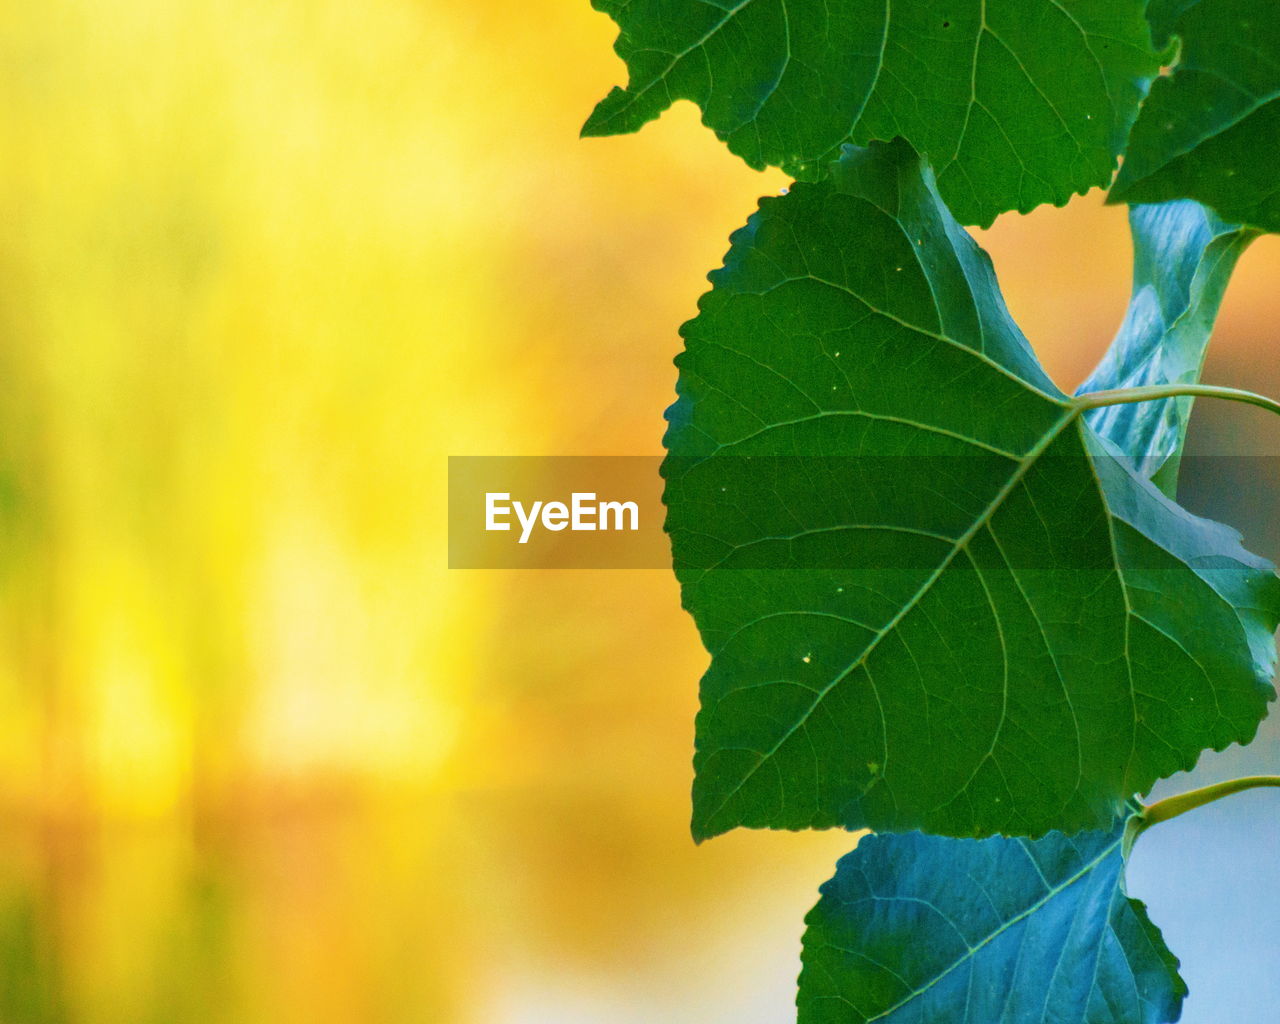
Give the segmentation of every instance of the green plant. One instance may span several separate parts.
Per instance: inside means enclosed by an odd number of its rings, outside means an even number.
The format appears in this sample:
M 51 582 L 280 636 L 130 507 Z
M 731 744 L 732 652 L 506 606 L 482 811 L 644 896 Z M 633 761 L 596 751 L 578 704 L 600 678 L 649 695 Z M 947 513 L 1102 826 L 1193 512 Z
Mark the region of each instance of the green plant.
M 1213 749 L 1251 741 L 1272 699 L 1280 579 L 1226 527 L 1193 516 L 1173 501 L 1188 418 L 1196 396 L 1243 401 L 1280 413 L 1269 398 L 1198 383 L 1214 319 L 1236 259 L 1262 231 L 1280 231 L 1280 19 L 1264 0 L 868 0 L 594 0 L 617 21 L 631 82 L 599 103 L 584 133 L 633 132 L 679 98 L 696 102 L 707 125 L 751 166 L 780 165 L 798 179 L 784 197 L 766 199 L 739 232 L 684 338 L 664 466 L 667 525 L 683 596 L 711 656 L 697 722 L 693 830 L 699 841 L 735 827 L 874 829 L 840 864 L 808 919 L 798 1001 L 801 1022 L 1174 1022 L 1186 990 L 1159 933 L 1123 888 L 1124 858 L 1144 828 L 1213 798 L 1280 779 L 1247 779 L 1143 807 L 1136 797 Z M 989 260 L 962 227 L 1110 184 L 1112 201 L 1130 202 L 1136 273 L 1131 312 L 1098 368 L 1075 397 L 1058 391 L 1005 309 Z

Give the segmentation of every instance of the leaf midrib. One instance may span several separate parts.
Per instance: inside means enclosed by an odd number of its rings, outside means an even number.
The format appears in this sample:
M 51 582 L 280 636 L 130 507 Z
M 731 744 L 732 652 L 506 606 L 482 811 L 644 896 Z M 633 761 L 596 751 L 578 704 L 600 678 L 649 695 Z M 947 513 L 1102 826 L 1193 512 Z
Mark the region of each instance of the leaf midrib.
M 1092 860 L 1061 884 L 1051 888 L 1036 902 L 1002 924 L 981 941 L 971 947 L 951 964 L 937 974 L 925 985 L 910 992 L 897 1003 L 873 1017 L 867 1019 L 866 1024 L 872 1024 L 887 1017 L 929 990 L 1009 929 L 1037 912 L 1052 900 L 1093 871 L 1121 845 L 1122 839 L 1116 839 Z M 1019 844 L 1039 872 L 1039 868 L 1026 845 L 1026 840 L 1019 840 Z
M 901 622 L 919 603 L 959 554 L 982 528 L 987 525 L 1048 447 L 1081 415 L 1083 408 L 1072 404 L 1059 419 L 1026 454 L 1009 478 L 985 509 L 954 543 L 951 549 L 898 612 L 871 639 L 854 660 L 838 672 L 830 682 L 817 691 L 811 704 L 726 794 L 714 811 L 705 816 L 704 821 L 709 825 L 755 774 L 803 726 L 826 697 L 858 668 L 864 665 L 881 641 L 893 632 Z M 879 706 L 883 736 L 884 760 L 875 780 L 886 779 L 890 752 L 887 740 L 887 725 L 875 680 L 868 676 Z

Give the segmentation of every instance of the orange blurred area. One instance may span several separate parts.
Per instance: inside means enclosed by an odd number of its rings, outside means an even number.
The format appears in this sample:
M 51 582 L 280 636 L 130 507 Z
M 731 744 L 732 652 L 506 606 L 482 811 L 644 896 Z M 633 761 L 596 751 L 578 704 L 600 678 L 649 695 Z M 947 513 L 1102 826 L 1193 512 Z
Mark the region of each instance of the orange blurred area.
M 791 1006 L 802 916 L 851 836 L 736 833 L 695 849 L 687 832 L 693 712 L 704 656 L 667 572 L 449 572 L 445 560 L 446 456 L 657 453 L 678 336 L 735 226 L 786 179 L 745 169 L 681 106 L 635 137 L 579 142 L 581 120 L 625 71 L 610 50 L 615 28 L 583 0 L 185 2 L 50 0 L 0 7 L 0 933 L 0 1018 L 3 1022 L 443 1022 L 447 1024 L 781 1021 Z M 986 236 L 1013 310 L 1061 383 L 1081 379 L 1120 321 L 1129 288 L 1126 217 L 1093 194 L 1064 209 L 1003 218 Z M 1268 351 L 1280 244 L 1258 243 L 1233 286 L 1209 379 L 1280 391 Z

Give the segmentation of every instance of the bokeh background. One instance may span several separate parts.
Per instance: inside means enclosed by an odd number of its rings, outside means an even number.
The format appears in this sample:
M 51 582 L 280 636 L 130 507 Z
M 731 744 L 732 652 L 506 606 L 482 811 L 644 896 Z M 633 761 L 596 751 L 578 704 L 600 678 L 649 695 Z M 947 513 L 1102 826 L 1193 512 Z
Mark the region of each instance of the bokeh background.
M 622 72 L 611 23 L 582 0 L 184 0 L 10 0 L 0 13 L 0 1023 L 190 1022 L 524 1024 L 761 1024 L 790 1018 L 802 916 L 851 836 L 741 833 L 695 848 L 687 835 L 692 719 L 704 656 L 666 572 L 450 572 L 445 566 L 446 455 L 656 454 L 678 335 L 733 228 L 785 179 L 745 169 L 681 105 L 637 137 L 579 142 L 577 127 Z M 1131 881 L 1188 965 L 1188 1022 L 1271 1021 L 1280 992 L 1280 804 L 1253 793 L 1152 832 L 1137 851 Z M 1060 384 L 1071 387 L 1087 372 L 1123 315 L 1130 257 L 1124 214 L 1090 194 L 1065 209 L 1002 218 L 985 236 L 1014 311 Z M 1280 241 L 1265 239 L 1247 255 L 1229 294 L 1207 379 L 1279 392 Z M 1244 527 L 1255 547 L 1279 556 L 1274 462 L 1236 458 L 1188 498 Z M 1254 456 L 1280 453 L 1280 425 L 1254 410 L 1220 408 L 1197 418 L 1193 451 Z M 1206 758 L 1202 778 L 1280 765 L 1274 731 L 1248 752 Z

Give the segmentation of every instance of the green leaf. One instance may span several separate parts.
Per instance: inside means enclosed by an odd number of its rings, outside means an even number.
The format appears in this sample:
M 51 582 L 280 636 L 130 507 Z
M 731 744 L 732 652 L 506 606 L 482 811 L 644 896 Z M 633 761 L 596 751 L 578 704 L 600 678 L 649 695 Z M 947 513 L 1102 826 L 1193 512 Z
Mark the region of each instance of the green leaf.
M 801 180 L 822 177 L 843 143 L 905 138 L 934 162 L 943 196 L 961 222 L 986 224 L 1008 209 L 1028 210 L 1043 202 L 1065 203 L 1073 193 L 1108 184 L 1138 106 L 1158 66 L 1144 14 L 1145 0 L 927 0 L 908 4 L 844 0 L 593 0 L 621 29 L 615 49 L 629 67 L 629 86 L 615 89 L 599 104 L 582 130 L 587 136 L 634 132 L 681 98 L 699 105 L 705 123 L 752 167 L 780 166 Z
M 1080 388 L 1078 393 L 1152 385 L 1198 382 L 1211 334 L 1225 290 L 1240 255 L 1257 236 L 1257 231 L 1225 224 L 1198 203 L 1185 200 L 1160 205 L 1131 207 L 1130 221 L 1134 244 L 1134 288 L 1125 322 L 1098 367 Z M 1161 401 L 1103 407 L 1086 414 L 1093 429 L 1133 458 L 1141 474 L 1154 479 L 1169 495 L 1175 494 L 1178 463 L 1194 399 L 1180 397 Z
M 711 655 L 698 713 L 693 831 L 702 839 L 735 827 L 921 829 L 947 835 L 1029 834 L 1106 827 L 1130 795 L 1194 763 L 1202 750 L 1250 740 L 1270 698 L 1280 586 L 1268 563 L 1243 551 L 1234 532 L 1175 506 L 1084 422 L 1079 406 L 1055 389 L 1005 310 L 987 257 L 946 211 L 922 162 L 904 142 L 849 151 L 830 182 L 797 185 L 785 198 L 765 199 L 733 244 L 685 337 L 664 465 L 667 522 L 683 598 Z
M 1273 0 L 1176 0 L 1153 5 L 1153 23 L 1159 37 L 1175 33 L 1182 39 L 1181 58 L 1172 75 L 1157 79 L 1132 131 L 1124 164 L 1109 197 L 1114 202 L 1153 203 L 1182 198 L 1199 200 L 1225 219 L 1271 231 L 1280 231 L 1280 23 Z
M 841 861 L 807 920 L 798 1002 L 800 1024 L 936 1024 L 1067 1024 L 1167 1024 L 1178 1019 L 1187 989 L 1177 972 L 1178 964 L 1140 902 L 1127 897 L 1124 890 L 1123 824 L 1111 830 L 1067 836 L 1055 832 L 1040 840 L 1013 839 L 959 840 L 912 834 L 867 837 Z

